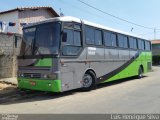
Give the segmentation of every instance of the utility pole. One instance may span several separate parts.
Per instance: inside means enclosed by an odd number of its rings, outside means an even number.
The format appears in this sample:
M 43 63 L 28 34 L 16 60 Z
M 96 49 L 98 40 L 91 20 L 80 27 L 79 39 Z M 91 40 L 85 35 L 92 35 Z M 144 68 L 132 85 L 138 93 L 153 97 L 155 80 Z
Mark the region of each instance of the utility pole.
M 156 40 L 156 28 L 154 28 L 154 40 Z

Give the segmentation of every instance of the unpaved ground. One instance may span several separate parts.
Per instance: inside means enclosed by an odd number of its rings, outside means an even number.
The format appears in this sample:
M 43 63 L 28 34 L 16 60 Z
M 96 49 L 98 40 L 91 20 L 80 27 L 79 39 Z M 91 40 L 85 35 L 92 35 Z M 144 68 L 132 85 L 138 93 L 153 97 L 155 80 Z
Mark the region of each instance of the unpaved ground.
M 3 94 L 15 91 L 17 89 L 16 85 L 9 84 L 4 82 L 0 82 L 0 94 Z

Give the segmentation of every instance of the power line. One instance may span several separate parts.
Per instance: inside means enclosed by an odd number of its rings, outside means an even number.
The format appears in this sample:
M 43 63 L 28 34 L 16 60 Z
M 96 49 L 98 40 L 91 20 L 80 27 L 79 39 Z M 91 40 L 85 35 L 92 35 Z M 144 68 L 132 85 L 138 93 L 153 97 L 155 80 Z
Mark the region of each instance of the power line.
M 89 4 L 80 0 L 76 0 L 87 6 L 100 12 L 110 16 L 117 19 L 128 23 L 133 25 L 147 29 L 151 29 L 154 30 L 154 28 L 148 27 L 138 24 L 135 23 L 124 19 L 116 16 L 112 14 L 108 13 L 104 11 Z M 157 30 L 158 30 L 158 29 L 157 28 Z
M 147 35 L 154 34 L 154 32 L 150 32 L 146 33 L 139 34 L 140 36 L 144 35 L 142 36 Z
M 81 8 L 82 7 L 76 8 L 79 7 L 75 5 L 77 4 L 68 4 L 71 6 L 77 9 L 81 9 L 79 10 L 87 12 L 88 12 L 90 16 L 91 14 L 95 16 L 95 15 L 99 17 L 100 17 L 100 19 L 106 19 L 107 21 L 112 21 L 109 19 L 107 19 L 103 16 L 103 18 L 102 17 L 102 15 L 94 13 L 95 12 L 91 12 Z M 113 22 L 119 25 L 124 26 L 125 25 L 127 27 L 131 28 L 131 26 L 130 25 L 122 24 L 118 23 L 120 22 Z M 109 27 L 109 26 L 108 25 L 108 27 Z M 133 28 L 133 27 L 132 26 L 132 28 Z

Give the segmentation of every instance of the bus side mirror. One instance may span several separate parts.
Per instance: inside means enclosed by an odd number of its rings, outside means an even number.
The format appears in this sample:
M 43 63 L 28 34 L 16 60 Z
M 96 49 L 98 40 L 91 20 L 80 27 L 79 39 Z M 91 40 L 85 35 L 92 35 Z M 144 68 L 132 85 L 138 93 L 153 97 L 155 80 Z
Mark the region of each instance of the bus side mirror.
M 68 33 L 64 32 L 63 31 L 62 42 L 67 42 L 67 34 Z

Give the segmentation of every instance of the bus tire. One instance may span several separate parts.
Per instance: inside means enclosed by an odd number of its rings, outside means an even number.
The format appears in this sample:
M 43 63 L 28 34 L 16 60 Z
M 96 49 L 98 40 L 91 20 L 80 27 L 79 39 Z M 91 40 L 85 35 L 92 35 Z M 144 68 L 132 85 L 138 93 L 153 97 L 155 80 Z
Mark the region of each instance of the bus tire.
M 85 73 L 83 77 L 83 86 L 82 90 L 87 91 L 88 91 L 92 90 L 96 88 L 96 75 L 93 73 L 95 72 L 89 71 Z
M 140 66 L 138 72 L 138 79 L 144 78 L 143 77 L 143 68 L 144 67 Z

